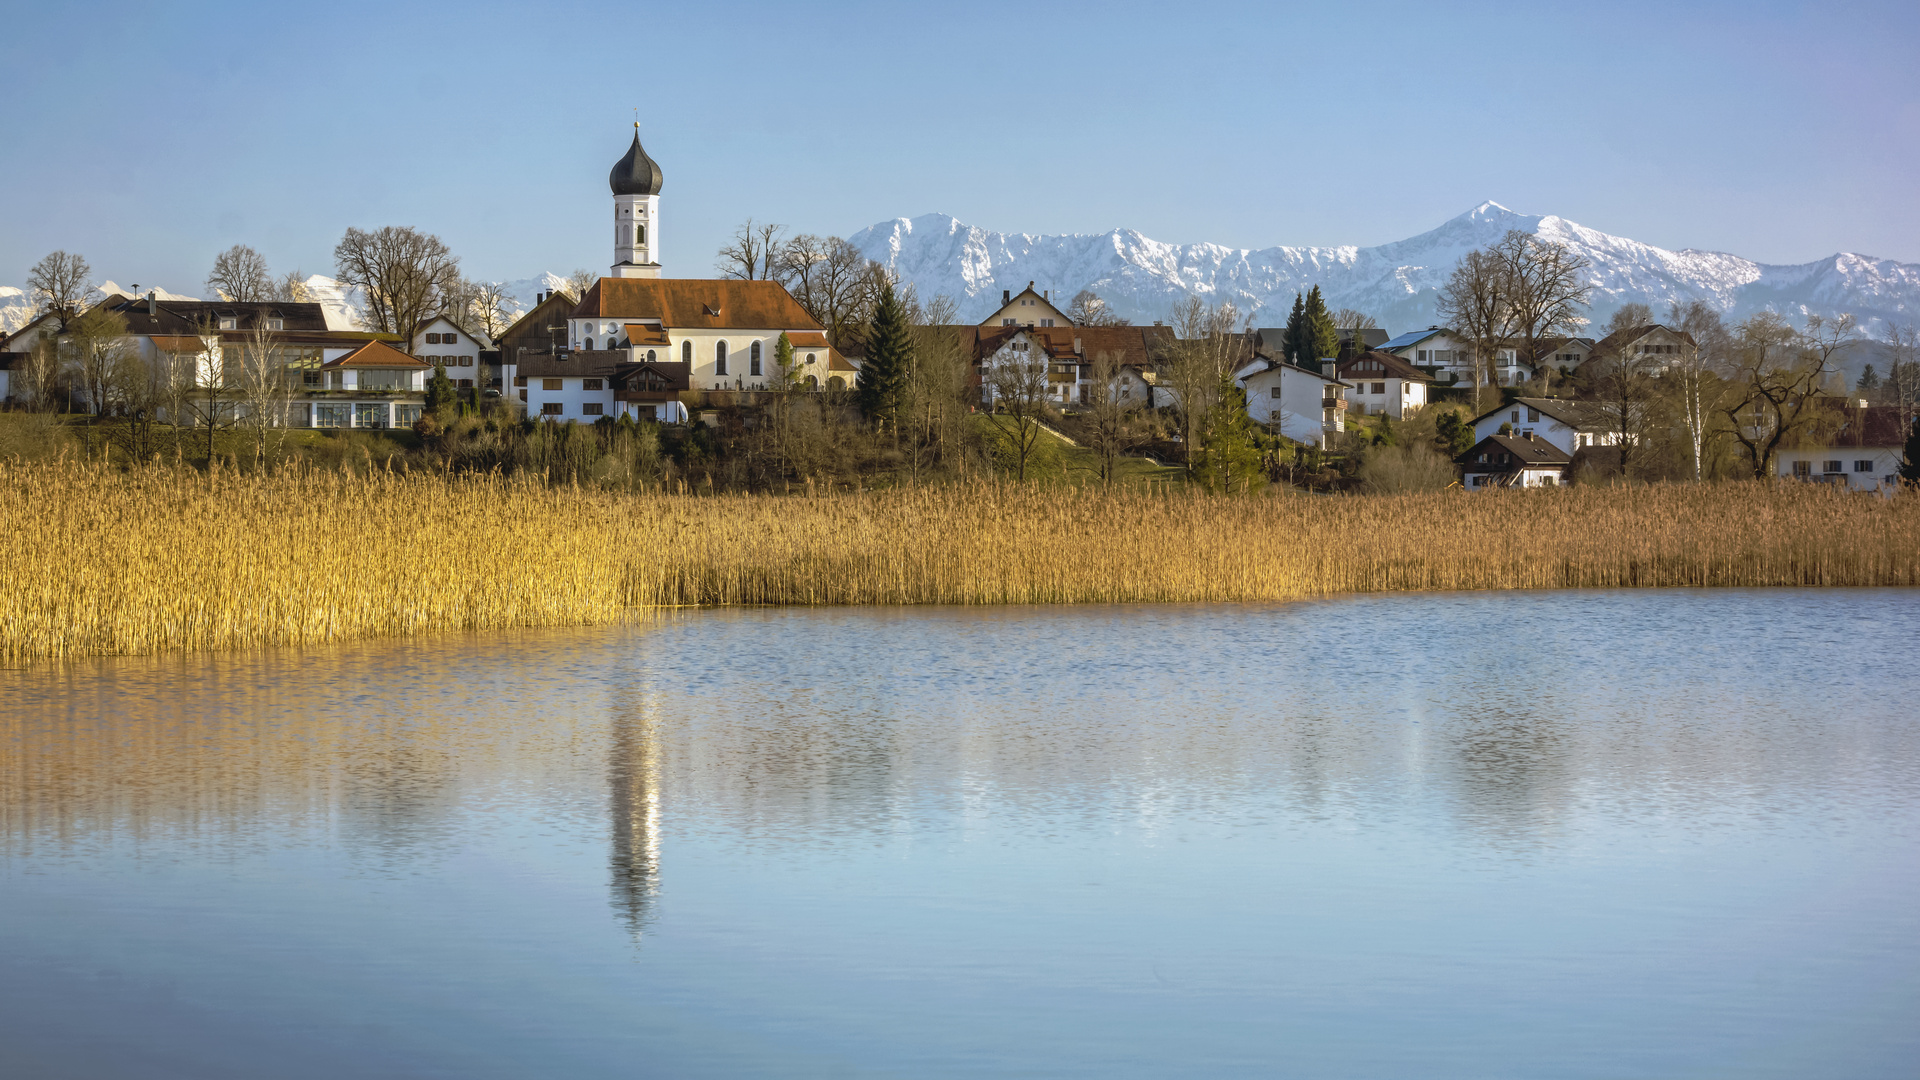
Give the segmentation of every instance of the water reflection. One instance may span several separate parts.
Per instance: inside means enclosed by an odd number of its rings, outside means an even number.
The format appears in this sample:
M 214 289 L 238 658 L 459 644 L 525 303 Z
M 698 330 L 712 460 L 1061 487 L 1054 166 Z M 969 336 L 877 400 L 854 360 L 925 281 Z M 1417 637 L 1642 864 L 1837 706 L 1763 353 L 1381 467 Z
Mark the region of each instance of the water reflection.
M 1277 607 L 705 612 L 642 627 L 477 636 L 238 656 L 105 661 L 0 674 L 0 1074 L 38 1075 L 44 1061 L 165 1010 L 73 978 L 76 970 L 187 988 L 203 1045 L 256 1047 L 229 1075 L 303 1074 L 622 1075 L 643 1055 L 668 1075 L 1189 1074 L 1452 1075 L 1647 1074 L 1702 1072 L 1685 1047 L 1738 1048 L 1754 1030 L 1789 1031 L 1812 1053 L 1745 1060 L 1745 1074 L 1876 1073 L 1821 1065 L 1911 1061 L 1920 951 L 1920 733 L 1912 668 L 1806 662 L 1920 635 L 1914 592 L 1802 592 L 1389 596 Z M 142 1074 L 137 1057 L 71 1073 Z
M 616 704 L 611 716 L 608 778 L 613 908 L 637 941 L 650 921 L 652 904 L 659 891 L 660 859 L 660 763 L 655 722 L 659 706 L 651 692 L 639 692 Z

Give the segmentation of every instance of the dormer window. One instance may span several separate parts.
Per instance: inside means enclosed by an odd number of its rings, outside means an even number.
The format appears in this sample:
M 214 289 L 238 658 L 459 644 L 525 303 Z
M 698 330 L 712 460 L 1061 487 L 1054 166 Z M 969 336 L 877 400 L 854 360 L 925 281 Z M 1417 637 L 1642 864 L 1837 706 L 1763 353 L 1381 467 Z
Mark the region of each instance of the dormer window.
M 280 331 L 284 329 L 284 320 L 280 318 L 267 318 L 266 323 L 267 329 L 271 331 Z
M 237 330 L 237 316 L 220 316 L 218 319 L 218 329 L 223 330 Z

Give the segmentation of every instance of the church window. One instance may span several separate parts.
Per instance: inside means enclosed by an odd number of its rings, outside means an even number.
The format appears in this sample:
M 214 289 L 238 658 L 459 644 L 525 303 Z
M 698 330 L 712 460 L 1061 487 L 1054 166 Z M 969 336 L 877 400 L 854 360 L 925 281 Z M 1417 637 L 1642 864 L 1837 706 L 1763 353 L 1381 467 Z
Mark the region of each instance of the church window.
M 656 361 L 656 354 L 655 350 L 649 349 L 646 355 L 646 361 L 650 363 Z
M 762 348 L 760 340 L 754 340 L 750 346 L 749 376 L 762 376 Z
M 715 343 L 715 375 L 727 375 L 727 344 L 724 340 Z
M 638 224 L 636 227 L 636 244 L 645 244 L 646 240 L 646 228 L 644 224 Z
M 689 365 L 693 364 L 693 343 L 689 340 L 683 341 L 682 348 L 682 362 Z
M 588 351 L 592 351 L 594 348 L 594 340 L 590 337 L 585 339 L 583 348 Z
M 808 353 L 810 354 L 806 354 L 805 363 L 810 365 L 816 362 L 816 358 L 815 354 Z

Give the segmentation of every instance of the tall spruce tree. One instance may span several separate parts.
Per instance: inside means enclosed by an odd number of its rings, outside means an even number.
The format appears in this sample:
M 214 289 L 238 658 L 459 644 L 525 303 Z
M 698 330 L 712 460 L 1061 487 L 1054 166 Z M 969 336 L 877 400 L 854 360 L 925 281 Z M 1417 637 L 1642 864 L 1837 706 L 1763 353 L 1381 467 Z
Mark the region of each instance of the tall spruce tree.
M 1920 486 L 1920 418 L 1915 418 L 1911 424 L 1903 450 L 1903 459 L 1899 466 L 1899 475 L 1909 485 Z
M 1302 294 L 1296 292 L 1296 297 L 1288 318 L 1282 337 L 1282 349 L 1284 358 L 1287 362 L 1297 365 L 1302 364 L 1310 346 L 1304 300 Z
M 1318 370 L 1318 360 L 1337 357 L 1339 352 L 1339 334 L 1317 284 L 1309 290 L 1305 299 L 1303 314 L 1308 335 L 1306 339 L 1311 348 L 1305 365 Z
M 433 374 L 427 381 L 424 412 L 442 421 L 449 419 L 458 399 L 457 389 L 447 374 L 444 365 L 436 363 Z
M 885 429 L 894 427 L 903 391 L 912 367 L 914 345 L 908 318 L 904 305 L 900 303 L 893 284 L 889 282 L 884 285 L 874 312 L 866 343 L 866 356 L 857 378 L 857 399 L 862 410 L 878 426 Z

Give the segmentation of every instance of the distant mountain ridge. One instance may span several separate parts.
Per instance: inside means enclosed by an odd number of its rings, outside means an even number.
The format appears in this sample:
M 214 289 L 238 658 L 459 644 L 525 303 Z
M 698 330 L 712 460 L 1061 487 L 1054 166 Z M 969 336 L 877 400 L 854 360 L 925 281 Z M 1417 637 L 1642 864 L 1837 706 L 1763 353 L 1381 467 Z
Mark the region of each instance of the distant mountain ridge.
M 1282 324 L 1296 293 L 1319 283 L 1329 305 L 1364 310 L 1394 332 L 1432 325 L 1436 292 L 1461 256 L 1517 229 L 1567 244 L 1591 262 L 1594 291 L 1591 319 L 1596 326 L 1625 302 L 1643 302 L 1662 313 L 1673 300 L 1704 299 L 1735 320 L 1769 307 L 1790 317 L 1851 311 L 1874 334 L 1885 321 L 1920 318 L 1920 265 L 1845 253 L 1802 265 L 1766 265 L 1728 254 L 1687 249 L 1673 251 L 1600 232 L 1559 217 L 1520 214 L 1490 200 L 1424 234 L 1376 246 L 1235 248 L 1214 244 L 1169 245 L 1124 228 L 1093 235 L 996 234 L 940 213 L 880 222 L 848 238 L 867 255 L 895 269 L 923 295 L 947 294 L 958 302 L 963 319 L 984 318 L 997 307 L 1002 289 L 1020 290 L 1031 281 L 1066 303 L 1080 289 L 1091 288 L 1136 323 L 1164 319 L 1174 302 L 1192 293 L 1212 302 L 1229 299 L 1258 325 Z

